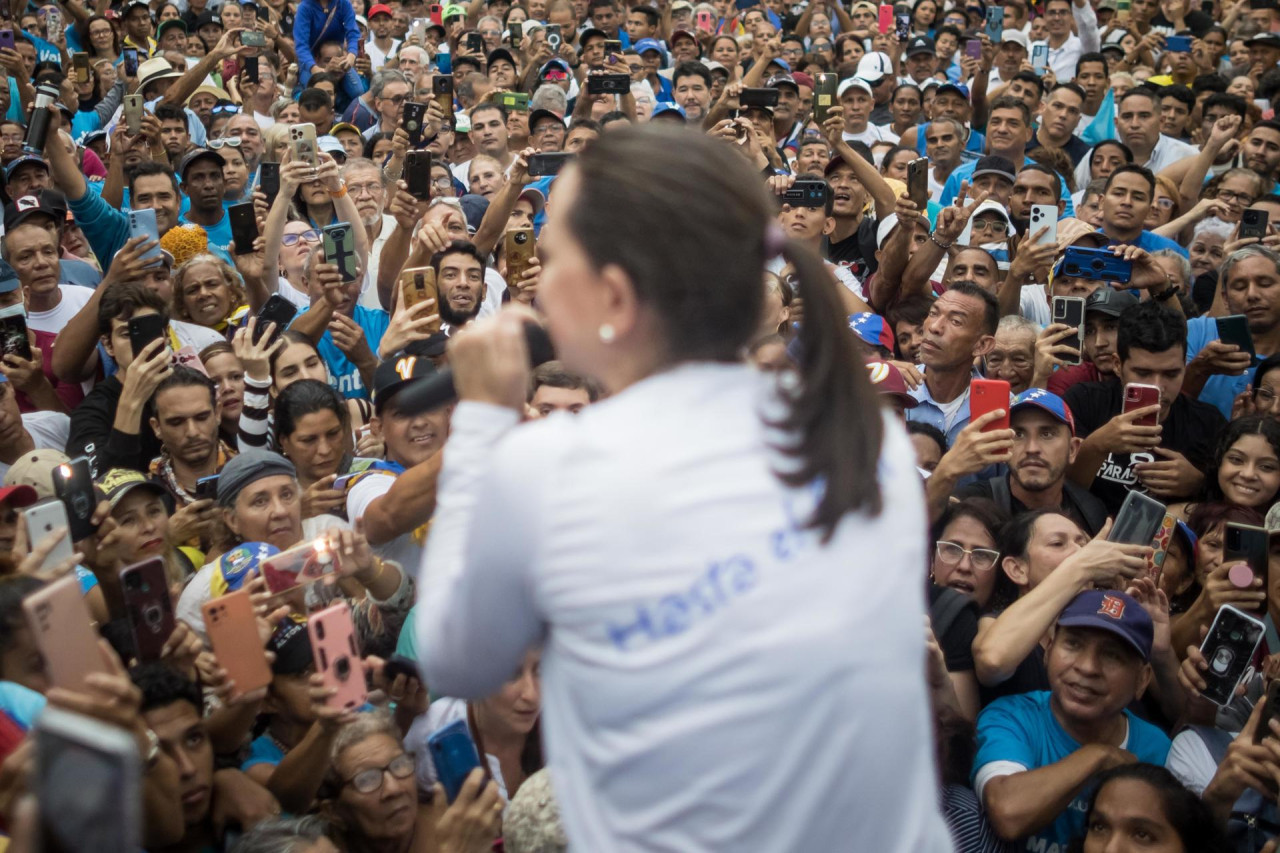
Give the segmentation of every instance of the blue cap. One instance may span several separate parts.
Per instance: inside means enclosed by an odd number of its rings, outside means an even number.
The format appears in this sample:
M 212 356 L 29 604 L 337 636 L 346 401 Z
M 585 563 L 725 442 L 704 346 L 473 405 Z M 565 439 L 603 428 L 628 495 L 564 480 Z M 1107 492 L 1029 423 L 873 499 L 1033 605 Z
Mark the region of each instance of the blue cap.
M 679 106 L 670 102 L 662 102 L 656 104 L 651 115 L 650 120 L 656 119 L 660 116 L 678 116 L 681 121 L 686 120 L 686 112 Z
M 1186 522 L 1178 518 L 1175 522 L 1175 531 L 1181 533 L 1184 537 L 1189 547 L 1188 550 L 1189 556 L 1193 556 L 1195 552 L 1198 542 L 1198 537 Z
M 966 85 L 958 83 L 947 83 L 938 87 L 936 94 L 937 96 L 949 91 L 960 94 L 966 101 L 970 99 L 970 91 Z
M 892 329 L 880 315 L 868 312 L 849 315 L 848 320 L 849 328 L 855 332 L 865 343 L 873 347 L 884 347 L 892 353 L 895 349 L 895 339 Z
M 572 72 L 570 67 L 566 61 L 557 57 L 554 57 L 545 63 L 539 71 L 538 77 L 544 77 L 547 72 L 553 68 L 557 68 L 571 75 Z
M 0 259 L 0 294 L 5 294 L 13 292 L 19 289 L 20 285 L 18 275 L 11 265 Z
M 1036 407 L 1048 413 L 1062 423 L 1068 426 L 1073 436 L 1075 435 L 1074 419 L 1068 406 L 1062 398 L 1055 394 L 1046 390 L 1038 388 L 1031 388 L 1013 397 L 1010 409 L 1011 416 L 1021 409 Z
M 22 165 L 28 163 L 34 163 L 38 164 L 48 172 L 49 166 L 45 160 L 38 156 L 30 154 L 24 154 L 14 160 L 5 167 L 5 178 L 9 179 L 16 170 Z
M 1088 590 L 1076 596 L 1061 613 L 1057 621 L 1058 627 L 1080 627 L 1108 631 L 1122 638 L 1138 652 L 1144 661 L 1150 658 L 1154 629 L 1152 619 L 1138 601 L 1125 593 L 1112 590 Z
M 792 72 L 792 68 L 787 60 L 780 57 L 776 57 L 771 60 L 769 64 L 777 65 L 783 69 L 784 73 L 789 74 Z
M 655 50 L 662 54 L 666 54 L 662 45 L 658 40 L 651 38 L 645 38 L 638 41 L 634 46 L 637 53 L 641 55 L 648 50 Z

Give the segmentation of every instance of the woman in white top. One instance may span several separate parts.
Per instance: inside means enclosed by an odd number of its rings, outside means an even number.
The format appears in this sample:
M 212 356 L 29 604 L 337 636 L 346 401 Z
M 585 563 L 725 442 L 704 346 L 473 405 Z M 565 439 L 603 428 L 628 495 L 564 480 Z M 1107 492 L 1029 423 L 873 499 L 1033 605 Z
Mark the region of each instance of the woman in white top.
M 510 312 L 469 325 L 452 339 L 451 362 L 459 397 L 444 458 L 438 505 L 422 566 L 417 628 L 425 681 L 436 694 L 470 699 L 491 694 L 509 677 L 529 647 L 542 642 L 543 727 L 547 754 L 569 841 L 579 850 L 780 851 L 812 850 L 939 851 L 952 848 L 937 807 L 923 635 L 926 525 L 921 490 L 908 437 L 880 408 L 847 330 L 835 286 L 821 259 L 772 225 L 775 208 L 756 172 L 728 144 L 683 128 L 651 125 L 606 133 L 560 175 L 543 235 L 538 299 L 559 360 L 605 384 L 614 395 L 574 416 L 555 416 L 515 429 L 531 377 L 520 316 Z M 805 309 L 798 380 L 784 384 L 741 363 L 740 355 L 761 322 L 764 262 L 779 252 L 796 268 Z

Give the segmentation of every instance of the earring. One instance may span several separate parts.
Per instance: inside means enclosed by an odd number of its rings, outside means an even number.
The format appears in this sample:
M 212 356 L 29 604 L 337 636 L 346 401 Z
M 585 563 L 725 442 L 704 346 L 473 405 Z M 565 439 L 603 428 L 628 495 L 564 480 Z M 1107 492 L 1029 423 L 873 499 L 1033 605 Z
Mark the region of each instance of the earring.
M 599 338 L 602 343 L 608 344 L 614 341 L 616 333 L 614 328 L 611 324 L 605 323 L 600 326 L 598 332 Z

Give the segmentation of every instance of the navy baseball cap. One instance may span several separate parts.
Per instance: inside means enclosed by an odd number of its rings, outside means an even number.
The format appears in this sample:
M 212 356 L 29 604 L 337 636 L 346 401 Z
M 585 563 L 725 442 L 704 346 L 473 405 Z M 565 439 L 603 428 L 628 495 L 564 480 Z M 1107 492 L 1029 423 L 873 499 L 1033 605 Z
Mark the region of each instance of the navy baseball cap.
M 1069 427 L 1071 434 L 1075 435 L 1074 419 L 1068 406 L 1062 398 L 1055 394 L 1046 390 L 1038 388 L 1031 388 L 1013 397 L 1010 409 L 1011 416 L 1020 410 L 1033 407 L 1045 411 L 1057 420 Z
M 1153 642 L 1153 622 L 1143 607 L 1132 597 L 1122 592 L 1111 590 L 1088 590 L 1076 596 L 1061 613 L 1057 621 L 1058 627 L 1079 627 L 1107 631 L 1123 639 L 1138 652 L 1144 661 L 1149 660 Z

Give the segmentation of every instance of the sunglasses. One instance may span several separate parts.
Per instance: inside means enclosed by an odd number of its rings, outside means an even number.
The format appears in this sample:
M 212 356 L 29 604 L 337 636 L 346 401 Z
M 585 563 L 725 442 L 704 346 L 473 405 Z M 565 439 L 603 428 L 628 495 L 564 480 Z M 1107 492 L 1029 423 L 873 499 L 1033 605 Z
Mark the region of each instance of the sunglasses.
M 239 148 L 242 144 L 242 140 L 240 136 L 234 136 L 225 138 L 211 139 L 207 140 L 208 147 L 215 150 L 228 146 Z
M 217 105 L 212 108 L 211 113 L 214 114 L 237 114 L 241 111 L 238 106 L 231 104 L 225 105 Z
M 321 239 L 320 234 L 315 230 L 309 229 L 303 232 L 284 234 L 282 237 L 282 245 L 287 247 L 296 245 L 301 240 L 311 243 L 318 243 Z

